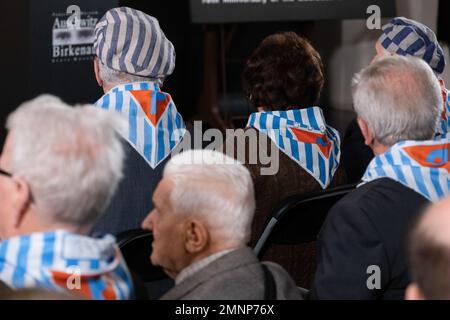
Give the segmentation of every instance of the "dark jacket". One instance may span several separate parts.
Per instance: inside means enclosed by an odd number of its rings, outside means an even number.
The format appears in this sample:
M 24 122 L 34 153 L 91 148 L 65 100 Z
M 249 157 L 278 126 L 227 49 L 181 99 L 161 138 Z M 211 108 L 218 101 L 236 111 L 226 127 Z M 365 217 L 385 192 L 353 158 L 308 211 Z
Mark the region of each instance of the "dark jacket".
M 366 170 L 369 164 L 374 157 L 372 149 L 365 144 L 364 138 L 358 124 L 356 118 L 350 122 L 350 123 L 346 130 L 342 144 L 342 163 L 345 169 L 348 183 L 356 183 L 360 181 Z
M 165 160 L 153 170 L 147 163 L 131 145 L 123 139 L 123 143 L 126 157 L 124 165 L 123 178 L 109 205 L 103 214 L 93 227 L 91 234 L 94 236 L 99 236 L 105 234 L 112 234 L 116 235 L 123 231 L 139 228 L 143 220 L 153 208 L 152 197 L 153 193 L 162 177 L 164 167 L 170 157 Z
M 180 283 L 163 296 L 161 300 L 263 300 L 265 296 L 265 279 L 262 265 L 249 247 L 244 247 L 231 252 L 218 259 Z M 265 263 L 272 276 L 275 284 L 276 300 L 302 300 L 301 295 L 294 282 L 287 272 L 281 267 L 273 263 Z
M 118 233 L 132 229 L 139 229 L 143 220 L 153 209 L 152 195 L 162 177 L 164 168 L 166 164 L 170 159 L 170 155 L 153 170 L 142 157 L 126 140 L 122 139 L 126 157 L 123 172 L 123 178 L 118 187 L 110 203 L 103 214 L 96 222 L 91 232 L 91 236 L 99 236 L 105 234 L 110 234 L 117 235 Z M 187 131 L 191 136 L 191 148 L 194 148 L 194 138 L 196 134 L 200 136 L 203 132 L 197 131 L 191 123 L 186 122 L 186 127 Z
M 258 145 L 260 137 L 267 139 L 266 144 L 268 151 L 272 150 L 273 145 L 279 152 L 279 171 L 274 175 L 261 175 L 261 168 L 266 166 L 261 164 L 259 160 L 257 164 L 250 164 L 247 158 L 244 165 L 249 169 L 254 183 L 256 203 L 256 209 L 252 227 L 250 246 L 254 247 L 271 215 L 281 201 L 291 196 L 305 194 L 323 190 L 318 182 L 298 164 L 275 146 L 269 138 L 263 134 L 257 136 Z M 267 250 L 262 259 L 276 262 L 282 266 L 290 273 L 297 285 L 306 288 L 310 287 L 316 266 L 315 249 L 315 243 L 294 246 L 286 245 L 279 246 L 273 245 Z M 330 187 L 345 184 L 345 176 L 343 168 L 339 168 L 336 172 L 332 183 Z M 236 142 L 235 144 L 234 155 L 237 155 Z M 267 150 L 263 150 L 263 153 L 270 154 Z M 249 128 L 244 131 L 250 130 L 257 130 L 253 128 Z M 250 154 L 247 146 L 246 155 Z M 224 149 L 228 151 L 229 147 Z
M 318 249 L 318 267 L 311 292 L 312 299 L 403 299 L 405 290 L 410 281 L 407 268 L 406 249 L 406 235 L 412 221 L 428 202 L 423 196 L 395 181 L 387 178 L 375 180 L 360 187 L 337 203 L 330 211 L 321 233 Z M 377 272 L 379 276 L 380 289 L 369 290 L 367 283 L 371 286 L 376 285 Z M 379 267 L 379 272 L 374 270 L 372 266 Z

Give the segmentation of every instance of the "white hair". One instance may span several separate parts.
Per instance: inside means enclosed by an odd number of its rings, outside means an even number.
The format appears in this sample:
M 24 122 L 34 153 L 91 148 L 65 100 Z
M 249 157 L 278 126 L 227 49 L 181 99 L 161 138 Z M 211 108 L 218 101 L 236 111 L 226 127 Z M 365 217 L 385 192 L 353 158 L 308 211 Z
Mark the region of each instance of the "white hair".
M 169 178 L 173 185 L 170 201 L 174 211 L 182 215 L 197 215 L 206 221 L 210 232 L 224 240 L 238 245 L 244 245 L 249 241 L 255 206 L 253 183 L 250 173 L 244 165 L 220 152 L 209 150 L 189 150 L 174 156 L 167 164 L 164 170 L 164 178 Z
M 408 140 L 427 140 L 433 137 L 437 127 L 440 112 L 443 104 L 441 91 L 438 81 L 431 68 L 422 59 L 411 57 L 404 57 L 396 55 L 382 59 L 362 70 L 353 80 L 353 97 L 354 107 L 359 117 L 367 122 L 376 139 L 384 145 L 391 146 L 401 141 Z
M 151 81 L 154 82 L 162 83 L 162 79 L 155 79 L 129 74 L 125 72 L 118 71 L 111 68 L 106 65 L 98 59 L 99 69 L 99 75 L 102 80 L 108 85 L 113 86 L 130 83 Z
M 52 95 L 44 95 L 23 104 L 7 118 L 7 127 L 12 139 L 11 171 L 14 175 L 21 176 L 29 185 L 39 214 L 49 221 L 85 227 L 93 224 L 105 208 L 116 189 L 122 175 L 124 153 L 122 143 L 115 130 L 123 125 L 119 117 L 112 113 L 89 106 L 71 107 Z

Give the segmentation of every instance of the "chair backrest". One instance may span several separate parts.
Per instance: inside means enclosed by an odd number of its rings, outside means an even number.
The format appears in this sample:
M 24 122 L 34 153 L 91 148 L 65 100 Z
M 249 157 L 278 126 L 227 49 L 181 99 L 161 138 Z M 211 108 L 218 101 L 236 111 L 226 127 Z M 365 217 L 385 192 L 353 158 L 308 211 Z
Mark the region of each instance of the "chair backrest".
M 158 280 L 167 279 L 168 277 L 161 268 L 153 265 L 150 260 L 150 256 L 152 251 L 152 247 L 153 237 L 152 233 L 147 231 L 137 229 L 135 230 L 128 230 L 116 235 L 117 243 L 128 266 L 131 272 L 139 276 L 140 280 L 145 283 Z
M 289 197 L 282 202 L 273 213 L 261 235 L 254 249 L 256 255 L 261 257 L 270 244 L 278 244 L 293 245 L 312 242 L 316 240 L 328 212 L 334 204 L 347 194 L 356 188 L 357 184 L 351 184 L 338 187 L 311 194 L 298 196 Z

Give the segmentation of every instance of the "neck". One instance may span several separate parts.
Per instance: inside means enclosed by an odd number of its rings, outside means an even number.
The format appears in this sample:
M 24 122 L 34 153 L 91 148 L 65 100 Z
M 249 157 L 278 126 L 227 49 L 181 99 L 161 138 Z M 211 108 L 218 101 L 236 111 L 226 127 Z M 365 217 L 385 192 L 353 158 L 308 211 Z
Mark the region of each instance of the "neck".
M 109 92 L 113 87 L 114 89 L 114 85 L 104 84 L 103 87 L 104 94 L 105 93 Z
M 374 142 L 374 143 L 371 147 L 374 154 L 376 156 L 383 154 L 389 150 L 391 148 L 388 146 L 386 146 L 380 143 L 376 142 Z
M 39 214 L 35 212 L 30 212 L 24 216 L 23 220 L 20 225 L 15 231 L 15 235 L 21 235 L 25 234 L 38 233 L 51 232 L 57 230 L 64 230 L 68 232 L 84 235 L 88 234 L 90 230 L 90 227 L 82 226 L 81 227 L 70 224 L 50 221 L 44 218 Z
M 122 85 L 129 84 L 127 83 L 121 83 L 111 84 L 103 82 L 103 86 L 102 86 L 104 93 L 106 93 L 110 91 L 112 89 L 117 86 Z M 158 87 L 161 88 L 163 87 L 163 83 L 157 80 L 147 79 L 148 80 L 143 79 L 142 81 L 138 81 L 130 82 L 128 83 L 143 82 L 147 82 L 156 83 L 160 86 Z
M 182 270 L 204 259 L 217 253 L 222 252 L 228 250 L 235 249 L 239 246 L 233 245 L 223 245 L 213 248 L 209 248 L 193 256 L 185 263 L 183 268 L 182 268 L 177 272 L 172 272 L 168 275 L 174 279 L 179 275 Z

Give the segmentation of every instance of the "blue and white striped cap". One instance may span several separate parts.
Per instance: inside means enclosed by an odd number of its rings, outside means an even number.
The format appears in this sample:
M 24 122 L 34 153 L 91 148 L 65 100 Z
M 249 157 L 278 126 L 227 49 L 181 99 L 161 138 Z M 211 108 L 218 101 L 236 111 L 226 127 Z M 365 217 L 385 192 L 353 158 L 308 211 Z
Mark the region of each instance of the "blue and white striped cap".
M 158 20 L 140 11 L 126 7 L 110 9 L 100 20 L 95 28 L 95 36 L 94 49 L 97 56 L 103 64 L 115 70 L 139 76 L 155 79 L 161 79 L 173 72 L 175 65 L 175 50 L 173 45 L 166 37 L 159 25 Z
M 429 64 L 432 69 L 439 75 L 443 73 L 446 63 L 444 54 L 435 34 L 430 28 L 418 22 L 402 17 L 398 17 L 393 19 L 383 27 L 383 33 L 379 39 L 379 41 L 384 48 L 389 52 L 405 56 L 414 56 L 422 59 Z

